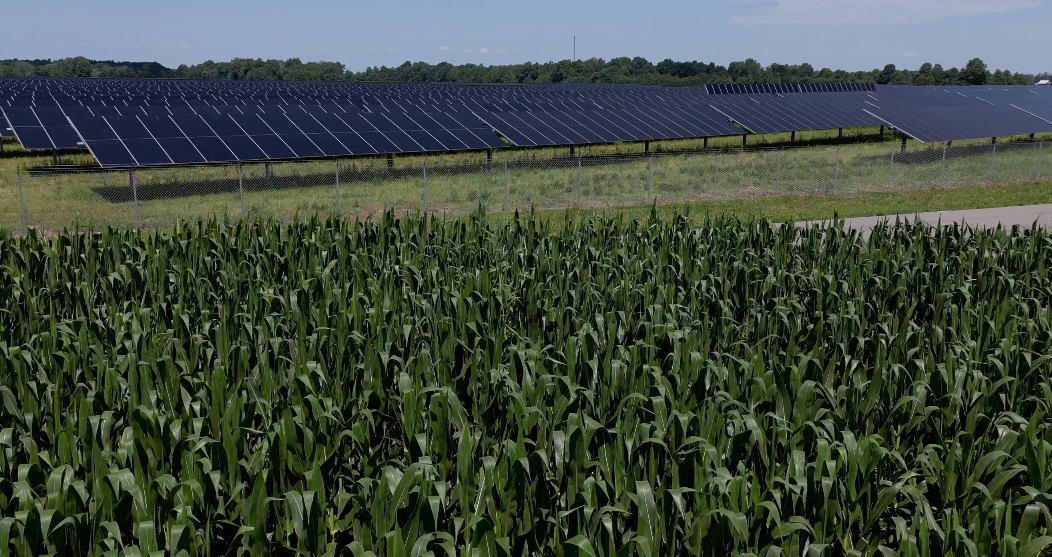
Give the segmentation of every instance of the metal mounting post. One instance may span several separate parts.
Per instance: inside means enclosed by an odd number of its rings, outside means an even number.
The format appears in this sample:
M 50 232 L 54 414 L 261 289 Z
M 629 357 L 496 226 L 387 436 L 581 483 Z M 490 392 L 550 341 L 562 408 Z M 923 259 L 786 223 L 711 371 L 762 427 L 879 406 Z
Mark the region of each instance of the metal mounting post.
M 28 235 L 28 221 L 26 208 L 24 200 L 23 189 L 20 169 L 17 173 L 17 182 L 19 197 L 20 209 L 24 235 Z
M 574 145 L 570 145 L 569 148 L 569 156 L 572 158 L 576 156 L 576 152 L 575 147 Z
M 747 134 L 743 134 L 742 137 L 742 146 L 743 148 L 747 146 L 747 140 L 748 136 Z
M 647 193 L 648 201 L 654 200 L 653 191 L 653 182 L 652 161 L 652 157 L 647 156 Z
M 507 210 L 509 194 L 509 189 L 508 172 L 507 161 L 505 161 L 503 165 L 503 179 L 504 191 L 502 207 L 502 211 L 506 212 Z
M 582 166 L 581 159 L 578 158 L 577 165 L 577 206 L 580 207 L 582 200 Z
M 428 209 L 428 185 L 426 165 L 425 163 L 422 170 L 423 183 L 422 206 L 425 213 Z
M 895 151 L 896 150 L 892 149 L 891 154 L 888 170 L 888 185 L 887 183 L 888 189 L 893 188 L 893 170 Z
M 990 168 L 989 183 L 992 184 L 994 183 L 995 175 L 995 165 L 997 146 L 996 138 L 994 138 L 993 144 L 990 164 Z
M 722 150 L 718 152 L 715 160 L 715 169 L 713 181 L 713 189 L 716 190 L 718 186 L 719 170 L 719 165 L 722 154 Z
M 949 145 L 945 144 L 943 149 L 941 170 L 940 177 L 940 184 L 946 184 L 946 171 L 947 153 Z
M 265 181 L 268 187 L 270 186 L 272 181 L 272 174 L 271 167 L 270 163 L 265 163 L 264 167 L 265 173 Z M 240 164 L 239 167 L 240 170 Z
M 337 162 L 336 167 L 335 177 L 336 195 L 335 211 L 337 217 L 341 216 L 341 195 L 340 172 L 340 166 Z
M 838 180 L 839 173 L 840 159 L 840 152 L 842 148 L 838 147 L 835 157 L 835 164 L 833 180 L 831 189 L 829 193 L 835 193 Z
M 791 131 L 790 141 L 791 145 L 793 143 L 795 143 L 796 137 L 796 131 Z
M 132 191 L 134 204 L 134 211 L 137 230 L 141 230 L 141 224 L 139 200 L 137 196 L 137 186 L 134 171 L 129 171 L 129 184 Z
M 708 137 L 704 137 L 703 140 L 703 149 L 708 149 L 709 138 Z
M 243 179 L 243 169 L 241 163 L 238 166 L 238 172 L 239 194 L 241 213 L 241 218 L 244 220 L 246 217 L 246 211 L 244 194 Z M 269 176 L 269 170 L 268 173 Z M 269 183 L 269 177 L 268 180 Z
M 1044 141 L 1038 143 L 1038 147 L 1037 160 L 1035 166 L 1035 178 L 1040 178 L 1041 176 L 1042 153 Z
M 776 191 L 780 188 L 780 183 L 781 165 L 784 148 L 783 149 L 779 149 L 777 159 L 776 169 L 775 184 L 775 189 Z
M 883 138 L 885 134 L 885 125 L 881 125 L 880 127 L 880 131 L 879 133 L 881 138 Z
M 386 159 L 387 157 L 387 169 L 393 169 L 394 165 L 394 157 L 393 153 L 388 153 Z
M 650 141 L 648 141 L 650 140 L 644 141 L 644 153 L 649 155 L 650 151 Z
M 493 149 L 488 147 L 487 152 L 487 168 L 491 166 L 493 161 Z
M 907 143 L 908 137 L 904 134 L 902 134 L 901 139 L 901 153 L 904 154 L 907 152 Z
M 838 142 L 843 140 L 844 134 L 844 130 L 841 126 L 841 128 L 838 128 Z

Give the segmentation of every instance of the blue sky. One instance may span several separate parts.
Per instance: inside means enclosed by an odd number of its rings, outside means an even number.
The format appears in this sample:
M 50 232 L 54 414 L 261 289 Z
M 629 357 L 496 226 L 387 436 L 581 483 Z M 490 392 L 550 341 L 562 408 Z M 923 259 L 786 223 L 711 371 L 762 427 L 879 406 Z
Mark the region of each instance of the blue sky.
M 567 59 L 572 56 L 573 36 L 577 36 L 577 57 L 642 56 L 656 62 L 666 58 L 724 63 L 752 57 L 764 64 L 809 62 L 819 68 L 862 70 L 893 63 L 902 68 L 916 68 L 924 61 L 959 67 L 972 57 L 981 57 L 992 67 L 1033 73 L 1052 71 L 1048 34 L 1052 26 L 1052 0 L 732 0 L 570 1 L 384 0 L 341 2 L 333 0 L 188 0 L 163 2 L 138 0 L 36 0 L 10 3 L 2 9 L 5 21 L 0 58 L 57 58 L 80 55 L 91 58 L 159 62 L 169 66 L 243 57 L 339 61 L 354 69 L 413 61 L 496 64 Z

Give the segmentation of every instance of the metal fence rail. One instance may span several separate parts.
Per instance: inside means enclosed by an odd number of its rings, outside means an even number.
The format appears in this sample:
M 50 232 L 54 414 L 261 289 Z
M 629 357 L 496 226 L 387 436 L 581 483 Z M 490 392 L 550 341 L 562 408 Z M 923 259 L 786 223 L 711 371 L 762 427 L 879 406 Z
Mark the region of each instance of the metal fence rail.
M 1020 142 L 989 145 L 939 146 L 903 152 L 898 145 L 878 144 L 747 150 L 722 150 L 634 156 L 571 158 L 540 161 L 499 161 L 465 164 L 421 157 L 401 157 L 392 165 L 388 160 L 376 159 L 145 169 L 129 172 L 13 173 L 0 176 L 0 228 L 18 232 L 34 228 L 47 233 L 67 228 L 112 226 L 142 228 L 168 227 L 180 220 L 218 217 L 232 219 L 262 216 L 288 220 L 309 215 L 367 218 L 389 209 L 399 213 L 427 212 L 450 215 L 468 213 L 483 205 L 490 211 L 612 207 L 629 205 L 780 196 L 818 195 L 1045 180 L 1052 179 L 1052 154 L 1044 142 Z

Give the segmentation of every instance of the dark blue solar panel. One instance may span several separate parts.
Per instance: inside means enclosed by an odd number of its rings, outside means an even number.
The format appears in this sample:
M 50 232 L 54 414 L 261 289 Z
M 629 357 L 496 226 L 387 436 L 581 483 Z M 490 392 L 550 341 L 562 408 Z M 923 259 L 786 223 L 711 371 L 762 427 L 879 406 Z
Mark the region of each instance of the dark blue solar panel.
M 368 142 L 356 133 L 335 133 L 333 137 L 348 149 L 352 155 L 369 154 L 373 154 L 377 153 L 376 149 Z
M 225 136 L 221 138 L 226 145 L 232 152 L 238 161 L 265 160 L 269 157 L 247 136 L 242 135 L 240 136 Z
M 208 162 L 198 151 L 191 142 L 191 141 L 185 138 L 159 138 L 157 141 L 165 152 L 174 163 L 179 164 L 188 164 Z
M 286 134 L 280 137 L 295 153 L 297 158 L 312 158 L 325 156 L 325 153 L 305 135 L 300 133 Z
M 138 164 L 121 141 L 117 140 L 107 140 L 103 141 L 87 141 L 88 148 L 102 166 L 107 167 L 114 167 L 135 166 Z
M 383 134 L 379 132 L 374 131 L 372 132 L 362 132 L 358 135 L 364 140 L 379 154 L 390 153 L 398 153 L 402 150 Z
M 333 134 L 325 133 L 307 134 L 307 138 L 320 149 L 325 156 L 340 156 L 353 154 L 347 146 L 344 146 Z
M 269 159 L 291 159 L 297 157 L 292 149 L 276 135 L 270 134 L 268 135 L 256 135 L 251 137 L 253 141 Z
M 238 159 L 230 150 L 222 140 L 216 136 L 206 137 L 199 136 L 188 139 L 204 157 L 209 162 L 224 162 L 237 161 Z
M 172 161 L 156 141 L 152 139 L 129 139 L 122 141 L 127 148 L 131 153 L 139 165 L 163 165 L 172 164 Z

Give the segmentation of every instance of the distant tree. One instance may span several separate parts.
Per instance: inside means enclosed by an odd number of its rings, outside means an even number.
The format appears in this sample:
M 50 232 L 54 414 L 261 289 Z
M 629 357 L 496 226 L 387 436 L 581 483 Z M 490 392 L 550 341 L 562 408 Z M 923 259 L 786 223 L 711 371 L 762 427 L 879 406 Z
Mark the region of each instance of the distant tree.
M 976 85 L 982 85 L 987 83 L 990 78 L 989 72 L 986 64 L 980 58 L 974 58 L 968 62 L 964 69 L 961 69 L 960 78 L 965 84 Z
M 925 85 L 945 85 L 990 83 L 1009 84 L 1031 83 L 1048 78 L 1048 74 L 1028 75 L 1002 70 L 991 74 L 982 60 L 974 59 L 962 70 L 925 63 L 917 70 L 900 70 L 891 63 L 882 70 L 858 71 L 824 68 L 818 71 L 809 62 L 796 65 L 775 63 L 765 66 L 751 58 L 724 66 L 699 61 L 679 62 L 669 59 L 654 64 L 642 57 L 618 57 L 608 61 L 599 58 L 488 66 L 479 64 L 454 65 L 447 62 L 436 64 L 408 61 L 396 67 L 369 67 L 354 73 L 338 62 L 304 62 L 300 59 L 272 60 L 241 58 L 223 62 L 208 61 L 194 65 L 183 65 L 173 70 L 155 62 L 133 62 L 99 61 L 79 57 L 60 60 L 0 60 L 0 76 L 75 76 L 242 80 L 384 81 L 416 83 L 550 83 L 571 82 L 616 83 L 632 82 L 674 86 L 712 83 L 803 82 L 870 82 Z
M 896 66 L 893 64 L 887 64 L 884 68 L 878 75 L 876 82 L 879 84 L 886 84 L 895 83 L 898 74 Z

